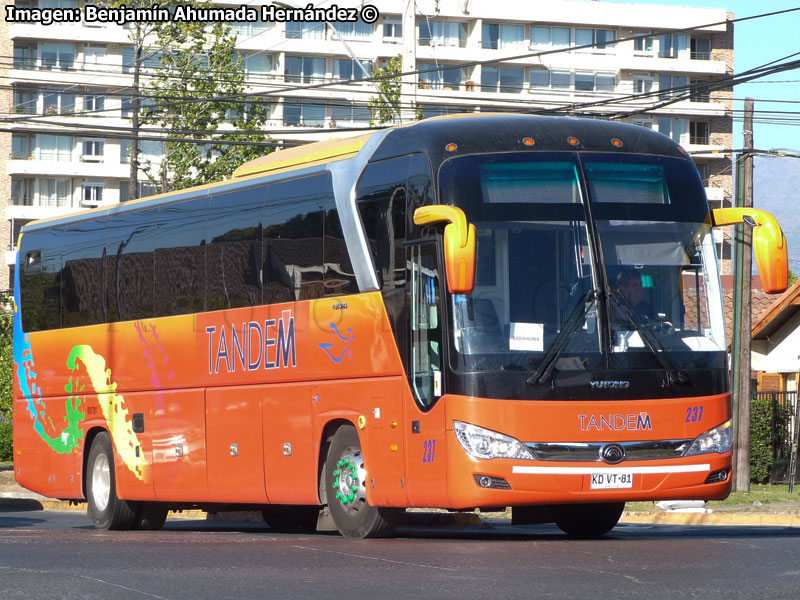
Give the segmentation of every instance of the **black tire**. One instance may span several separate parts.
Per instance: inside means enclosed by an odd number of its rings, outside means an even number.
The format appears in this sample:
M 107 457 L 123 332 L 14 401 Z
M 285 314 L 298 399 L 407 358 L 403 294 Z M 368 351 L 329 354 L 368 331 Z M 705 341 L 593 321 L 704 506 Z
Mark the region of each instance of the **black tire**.
M 384 537 L 393 531 L 397 521 L 398 511 L 371 506 L 366 499 L 366 484 L 367 476 L 358 436 L 354 426 L 341 426 L 333 437 L 329 448 L 325 467 L 326 495 L 331 515 L 338 530 L 344 537 L 355 538 Z
M 89 452 L 85 477 L 85 485 L 88 507 L 88 515 L 93 521 L 95 528 L 103 530 L 128 530 L 133 528 L 136 524 L 139 507 L 137 503 L 119 499 L 116 494 L 116 486 L 113 451 L 109 433 L 101 432 L 94 439 Z
M 141 502 L 134 528 L 140 530 L 160 530 L 163 526 L 167 517 L 168 509 L 157 503 L 147 502 Z
M 264 520 L 271 529 L 278 532 L 315 532 L 317 528 L 317 522 L 321 506 L 291 505 L 272 505 L 262 509 L 262 515 Z
M 558 527 L 570 537 L 584 539 L 597 538 L 607 533 L 616 526 L 623 512 L 625 502 L 615 503 L 571 504 L 553 506 L 551 510 L 554 521 Z

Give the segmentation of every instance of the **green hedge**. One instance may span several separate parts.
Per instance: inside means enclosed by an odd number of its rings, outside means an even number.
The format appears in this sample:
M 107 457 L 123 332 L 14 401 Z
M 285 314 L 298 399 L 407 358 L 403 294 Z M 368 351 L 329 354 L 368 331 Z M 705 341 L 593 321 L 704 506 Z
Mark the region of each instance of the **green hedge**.
M 773 445 L 776 440 L 779 444 L 781 439 L 776 439 L 776 435 L 786 431 L 790 416 L 790 408 L 777 405 L 773 406 L 772 398 L 761 398 L 753 397 L 751 401 L 750 469 L 751 481 L 755 483 L 764 483 L 769 481 L 773 463 L 774 450 Z
M 12 424 L 10 423 L 0 422 L 0 462 L 11 461 L 13 460 L 12 444 Z

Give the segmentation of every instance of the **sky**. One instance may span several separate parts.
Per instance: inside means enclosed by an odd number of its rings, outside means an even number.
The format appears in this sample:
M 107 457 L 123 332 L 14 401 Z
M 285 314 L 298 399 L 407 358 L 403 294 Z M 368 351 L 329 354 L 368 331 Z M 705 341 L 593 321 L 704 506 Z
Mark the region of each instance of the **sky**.
M 752 97 L 755 101 L 754 147 L 761 150 L 786 149 L 800 154 L 800 114 L 795 125 L 782 125 L 759 123 L 759 111 L 800 111 L 800 70 L 790 70 L 734 87 L 734 108 L 736 117 L 741 117 L 744 97 Z M 741 22 L 734 25 L 734 72 L 739 73 L 800 51 L 800 11 Z M 724 8 L 739 18 L 793 8 L 800 8 L 800 0 L 763 0 L 759 2 L 751 0 L 644 0 L 645 4 Z M 734 124 L 734 147 L 742 146 L 742 121 L 738 118 Z M 767 102 L 767 100 L 779 100 L 792 102 Z M 612 0 L 599 0 L 605 3 Z

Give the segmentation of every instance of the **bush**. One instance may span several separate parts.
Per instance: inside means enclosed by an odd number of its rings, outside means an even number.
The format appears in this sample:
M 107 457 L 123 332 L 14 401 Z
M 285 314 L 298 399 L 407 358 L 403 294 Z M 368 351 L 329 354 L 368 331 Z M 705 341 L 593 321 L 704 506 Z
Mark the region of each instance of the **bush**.
M 751 401 L 750 462 L 750 471 L 751 481 L 755 483 L 764 483 L 769 481 L 775 459 L 781 448 L 773 447 L 776 445 L 780 446 L 784 441 L 782 437 L 787 430 L 791 410 L 774 402 L 771 397 L 753 397 Z
M 12 423 L 0 422 L 0 462 L 13 461 Z

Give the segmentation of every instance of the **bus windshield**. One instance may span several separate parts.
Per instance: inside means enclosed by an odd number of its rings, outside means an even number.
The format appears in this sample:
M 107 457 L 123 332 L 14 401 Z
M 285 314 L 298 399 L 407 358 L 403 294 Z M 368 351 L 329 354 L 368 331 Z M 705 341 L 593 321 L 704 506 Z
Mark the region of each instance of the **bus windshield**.
M 617 368 L 660 368 L 665 357 L 678 368 L 705 368 L 724 365 L 724 325 L 713 240 L 706 219 L 708 211 L 701 182 L 689 161 L 664 157 L 615 154 L 546 153 L 542 152 L 464 156 L 445 161 L 440 170 L 442 202 L 460 206 L 477 229 L 477 268 L 474 294 L 450 297 L 452 365 L 457 371 L 516 370 L 537 371 L 550 359 L 558 371 Z

